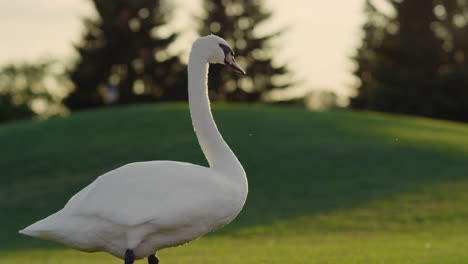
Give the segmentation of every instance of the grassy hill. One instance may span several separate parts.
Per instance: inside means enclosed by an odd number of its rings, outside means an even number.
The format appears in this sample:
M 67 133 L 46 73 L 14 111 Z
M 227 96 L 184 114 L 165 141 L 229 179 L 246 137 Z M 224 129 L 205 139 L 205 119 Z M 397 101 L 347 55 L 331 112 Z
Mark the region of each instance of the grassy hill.
M 159 252 L 162 263 L 331 263 L 396 263 L 468 263 L 468 125 L 418 118 L 343 111 L 319 113 L 279 107 L 218 105 L 214 107 L 215 118 L 224 137 L 243 163 L 248 175 L 250 191 L 247 203 L 240 216 L 228 226 L 188 245 Z M 105 253 L 89 254 L 66 249 L 59 245 L 19 235 L 17 230 L 60 209 L 71 196 L 106 171 L 134 161 L 161 159 L 206 164 L 193 132 L 187 107 L 175 104 L 161 104 L 124 107 L 81 112 L 66 118 L 55 118 L 44 121 L 26 121 L 0 125 L 0 263 L 48 263 L 122 263 Z

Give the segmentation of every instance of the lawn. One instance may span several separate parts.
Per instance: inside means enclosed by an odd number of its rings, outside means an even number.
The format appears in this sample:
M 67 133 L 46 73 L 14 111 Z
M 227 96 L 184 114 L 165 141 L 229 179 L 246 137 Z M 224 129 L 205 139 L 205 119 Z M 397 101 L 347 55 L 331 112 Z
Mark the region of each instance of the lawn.
M 245 208 L 236 220 L 224 228 L 187 245 L 158 252 L 162 263 L 172 264 L 179 263 L 202 264 L 211 263 L 278 263 L 345 264 L 468 263 L 468 125 L 428 119 L 363 112 L 337 111 L 318 113 L 300 109 L 252 105 L 214 105 L 214 114 L 222 134 L 243 163 L 248 175 L 250 192 Z M 60 245 L 16 234 L 18 230 L 60 209 L 71 196 L 106 171 L 134 161 L 165 159 L 206 164 L 192 129 L 187 107 L 181 103 L 120 107 L 80 112 L 66 118 L 54 118 L 43 121 L 24 121 L 0 125 L 0 262 L 4 264 L 23 263 L 33 264 L 124 263 L 105 253 L 84 253 L 64 248 Z

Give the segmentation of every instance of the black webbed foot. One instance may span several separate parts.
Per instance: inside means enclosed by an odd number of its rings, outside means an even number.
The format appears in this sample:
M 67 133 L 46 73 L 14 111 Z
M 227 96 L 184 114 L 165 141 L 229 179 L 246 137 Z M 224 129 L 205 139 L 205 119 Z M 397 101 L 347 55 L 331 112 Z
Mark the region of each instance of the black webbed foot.
M 148 255 L 148 264 L 157 264 L 159 263 L 159 259 L 154 255 L 150 255 L 149 257 Z
M 125 264 L 133 264 L 135 260 L 135 257 L 133 251 L 129 249 L 127 249 L 125 253 Z

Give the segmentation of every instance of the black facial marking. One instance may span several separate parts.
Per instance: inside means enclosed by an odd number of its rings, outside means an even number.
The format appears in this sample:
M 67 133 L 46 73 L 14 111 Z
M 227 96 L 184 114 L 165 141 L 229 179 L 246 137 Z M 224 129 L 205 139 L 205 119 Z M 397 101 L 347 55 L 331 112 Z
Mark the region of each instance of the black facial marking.
M 218 45 L 222 48 L 225 55 L 225 56 L 230 53 L 231 53 L 232 56 L 234 56 L 234 52 L 231 49 L 231 48 L 226 45 L 222 44 L 220 44 Z

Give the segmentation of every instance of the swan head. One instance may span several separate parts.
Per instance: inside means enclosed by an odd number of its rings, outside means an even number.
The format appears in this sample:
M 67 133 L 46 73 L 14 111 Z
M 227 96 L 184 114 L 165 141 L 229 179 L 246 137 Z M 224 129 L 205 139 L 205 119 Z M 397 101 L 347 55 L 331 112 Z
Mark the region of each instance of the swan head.
M 225 40 L 217 36 L 213 35 L 210 35 L 198 38 L 194 43 L 192 49 L 192 54 L 197 53 L 203 59 L 210 63 L 224 64 L 232 69 L 239 74 L 245 74 L 245 71 L 239 66 L 234 57 L 235 53 L 229 45 Z

